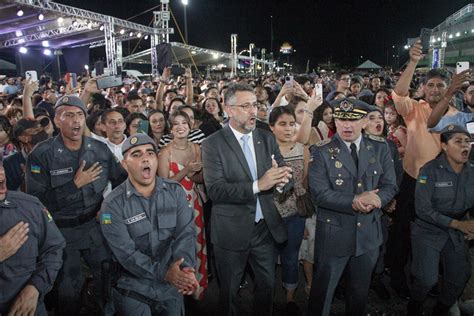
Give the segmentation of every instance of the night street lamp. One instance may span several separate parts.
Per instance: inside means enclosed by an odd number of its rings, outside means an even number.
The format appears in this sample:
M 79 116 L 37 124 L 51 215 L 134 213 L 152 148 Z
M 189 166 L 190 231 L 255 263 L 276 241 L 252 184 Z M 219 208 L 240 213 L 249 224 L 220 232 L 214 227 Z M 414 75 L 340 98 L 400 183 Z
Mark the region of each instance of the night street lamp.
M 189 2 L 188 0 L 181 0 L 182 3 L 184 8 L 184 20 L 185 38 L 185 44 L 188 44 L 188 37 L 187 20 L 187 6 Z

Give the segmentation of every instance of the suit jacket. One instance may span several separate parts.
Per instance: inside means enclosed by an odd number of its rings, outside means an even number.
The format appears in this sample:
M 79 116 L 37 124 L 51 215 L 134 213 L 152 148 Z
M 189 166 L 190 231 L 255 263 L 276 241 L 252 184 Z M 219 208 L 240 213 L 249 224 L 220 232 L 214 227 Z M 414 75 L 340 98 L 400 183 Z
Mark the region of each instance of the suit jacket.
M 317 225 L 315 240 L 315 258 L 324 254 L 340 256 L 357 256 L 378 247 L 382 244 L 381 209 L 375 209 L 367 215 L 355 211 L 352 207 L 352 202 L 356 194 L 376 189 L 380 189 L 378 193 L 384 207 L 392 199 L 398 190 L 394 168 L 394 164 L 388 144 L 382 139 L 375 140 L 370 136 L 363 136 L 360 146 L 358 157 L 359 166 L 357 170 L 348 148 L 337 134 L 328 144 L 320 147 L 313 147 L 313 159 L 309 167 L 309 184 L 312 197 L 318 206 Z
M 211 224 L 211 241 L 216 245 L 222 248 L 239 251 L 248 249 L 254 226 L 257 196 L 253 192 L 253 179 L 241 146 L 229 126 L 225 127 L 207 138 L 202 144 L 203 175 L 208 195 L 212 201 Z M 260 179 L 272 165 L 271 158 L 273 154 L 279 166 L 286 165 L 273 134 L 261 129 L 255 128 L 252 134 L 257 165 L 257 174 Z M 287 238 L 286 228 L 273 202 L 273 189 L 257 193 L 264 218 L 274 240 L 278 243 L 284 243 Z M 285 191 L 291 187 L 292 182 L 285 186 Z

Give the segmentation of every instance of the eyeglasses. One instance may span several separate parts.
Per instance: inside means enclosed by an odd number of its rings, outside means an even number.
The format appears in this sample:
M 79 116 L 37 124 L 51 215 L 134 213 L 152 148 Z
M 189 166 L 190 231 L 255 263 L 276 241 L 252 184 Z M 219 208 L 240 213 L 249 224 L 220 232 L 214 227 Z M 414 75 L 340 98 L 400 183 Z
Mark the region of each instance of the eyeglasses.
M 242 108 L 242 110 L 248 112 L 252 109 L 257 109 L 259 104 L 258 102 L 253 102 L 255 103 L 246 103 L 238 105 L 231 105 L 234 106 Z

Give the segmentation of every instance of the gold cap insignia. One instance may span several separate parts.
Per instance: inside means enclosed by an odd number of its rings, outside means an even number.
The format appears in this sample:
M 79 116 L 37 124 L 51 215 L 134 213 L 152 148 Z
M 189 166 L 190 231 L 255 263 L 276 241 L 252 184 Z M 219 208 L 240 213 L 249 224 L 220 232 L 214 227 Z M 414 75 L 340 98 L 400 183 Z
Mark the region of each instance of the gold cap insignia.
M 130 143 L 133 145 L 137 143 L 138 139 L 137 137 L 133 137 L 132 139 L 131 137 Z

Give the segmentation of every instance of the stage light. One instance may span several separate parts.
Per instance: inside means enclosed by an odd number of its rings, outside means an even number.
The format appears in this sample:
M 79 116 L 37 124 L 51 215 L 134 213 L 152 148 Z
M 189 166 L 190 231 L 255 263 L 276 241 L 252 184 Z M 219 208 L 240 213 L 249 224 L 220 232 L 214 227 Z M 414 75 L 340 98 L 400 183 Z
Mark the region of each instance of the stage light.
M 149 36 L 150 35 L 145 35 L 144 40 L 148 40 Z
M 87 25 L 89 29 L 92 29 L 92 22 L 89 22 Z
M 22 38 L 17 41 L 21 44 L 24 43 L 25 43 L 25 39 Z
M 49 49 L 44 49 L 43 52 L 44 55 L 49 56 L 52 54 L 51 50 Z
M 77 27 L 79 24 L 75 19 L 72 24 L 74 27 Z
M 44 20 L 44 16 L 41 12 L 38 16 L 38 20 L 43 21 Z
M 20 53 L 25 54 L 27 53 L 28 49 L 25 47 L 20 47 L 19 50 Z
M 458 32 L 454 35 L 457 37 L 461 36 L 460 35 L 460 32 Z
M 451 34 L 447 37 L 450 39 L 454 38 L 453 37 L 453 34 Z
M 212 55 L 214 59 L 218 59 L 219 57 L 219 55 L 217 53 L 213 53 Z
M 61 17 L 60 16 L 57 20 L 58 23 L 63 23 L 64 21 L 65 20 Z
M 405 45 L 404 48 L 406 50 L 408 50 L 410 48 L 409 45 Z
M 129 35 L 131 37 L 133 37 L 134 33 L 132 32 L 130 32 Z
M 139 33 L 137 33 L 137 37 L 140 38 L 142 37 L 142 35 L 139 31 Z
M 439 37 L 438 36 L 437 41 L 441 41 L 441 38 Z
M 19 37 L 23 36 L 23 34 L 21 30 L 17 30 L 15 33 L 16 36 Z
M 84 68 L 87 70 L 89 70 L 89 66 L 88 65 L 84 65 Z
M 196 55 L 197 53 L 197 52 L 193 50 L 194 51 L 191 51 L 192 56 L 193 55 Z
M 435 43 L 436 41 L 436 39 L 434 37 L 432 40 L 432 43 Z
M 45 47 L 49 47 L 49 42 L 45 40 L 46 41 L 42 41 L 42 46 Z
M 20 9 L 17 11 L 17 16 L 21 17 L 22 16 L 24 15 L 24 11 Z
M 123 35 L 125 32 L 124 28 L 123 30 L 122 28 L 119 33 Z
M 104 29 L 104 25 L 101 25 L 99 29 L 101 31 L 105 30 Z

